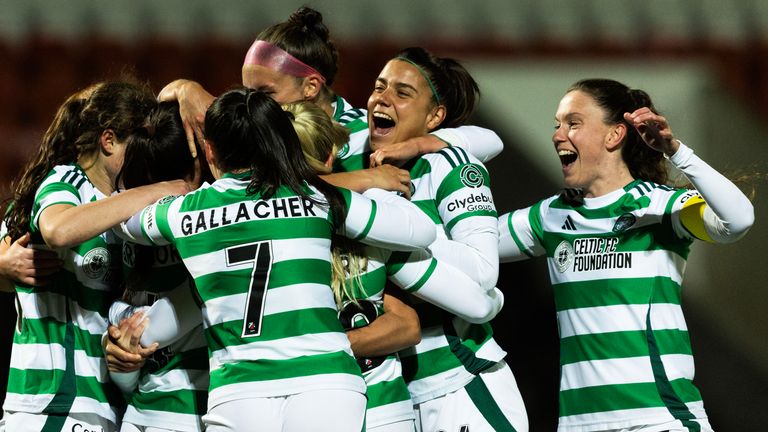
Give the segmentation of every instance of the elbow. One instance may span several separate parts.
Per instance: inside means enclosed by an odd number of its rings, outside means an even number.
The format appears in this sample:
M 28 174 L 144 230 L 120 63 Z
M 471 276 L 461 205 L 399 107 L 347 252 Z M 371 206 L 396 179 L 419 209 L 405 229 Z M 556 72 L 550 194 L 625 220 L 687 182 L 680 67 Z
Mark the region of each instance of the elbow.
M 43 238 L 47 246 L 53 249 L 61 249 L 73 247 L 79 243 L 77 241 L 69 230 L 65 228 L 56 226 L 50 223 L 45 225 L 41 223 L 40 230 Z
M 490 321 L 496 317 L 500 311 L 503 305 L 504 299 L 503 295 L 499 289 L 495 288 L 488 291 L 486 295 L 482 297 L 482 301 L 477 306 L 470 315 L 463 315 L 462 318 L 472 324 L 482 324 Z
M 420 343 L 422 337 L 421 333 L 421 329 L 418 317 L 416 319 L 411 321 L 409 324 L 404 330 L 405 335 L 404 340 L 405 341 L 404 345 L 407 347 L 414 346 Z
M 747 233 L 754 223 L 755 219 L 754 208 L 750 202 L 749 211 L 744 212 L 741 219 L 738 223 L 736 227 L 732 229 L 738 233 L 737 235 L 742 236 Z
M 738 220 L 732 221 L 728 224 L 727 228 L 728 234 L 722 239 L 724 243 L 732 243 L 737 241 L 746 235 L 754 223 L 755 218 L 753 206 L 752 208 L 751 204 L 748 212 L 744 212 Z
M 422 338 L 420 322 L 418 315 L 411 307 L 407 309 L 398 311 L 398 317 L 401 324 L 401 336 L 402 348 L 405 348 L 419 344 Z
M 711 223 L 707 225 L 707 232 L 710 236 L 713 242 L 723 244 L 733 243 L 744 237 L 755 222 L 754 208 L 750 202 L 747 202 L 745 206 L 737 212 L 728 216 L 727 221 L 721 219 L 716 215 L 714 215 L 715 223 Z M 711 212 L 711 207 L 706 210 Z
M 414 245 L 416 249 L 425 249 L 429 247 L 436 239 L 436 229 L 435 231 L 434 226 L 430 223 L 425 229 L 421 229 L 414 233 Z
M 490 136 L 488 141 L 492 143 L 491 152 L 486 161 L 491 159 L 498 155 L 503 151 L 504 147 L 503 142 L 496 132 L 491 130 L 487 130 Z
M 406 250 L 411 251 L 421 249 L 425 249 L 431 245 L 437 238 L 437 234 L 434 223 L 425 215 L 418 210 L 415 210 L 414 218 L 412 217 L 408 226 L 409 239 L 407 244 L 404 243 L 398 246 L 397 250 Z
M 499 263 L 498 259 L 490 262 L 485 262 L 485 265 L 480 268 L 479 271 L 477 283 L 483 288 L 489 290 L 496 286 L 498 279 L 499 267 Z

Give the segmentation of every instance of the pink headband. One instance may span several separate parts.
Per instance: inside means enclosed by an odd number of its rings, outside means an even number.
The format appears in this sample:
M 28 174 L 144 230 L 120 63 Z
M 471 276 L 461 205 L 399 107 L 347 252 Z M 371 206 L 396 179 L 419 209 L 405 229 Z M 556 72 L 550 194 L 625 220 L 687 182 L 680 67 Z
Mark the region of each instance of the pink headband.
M 252 45 L 246 54 L 243 66 L 250 65 L 258 65 L 263 66 L 275 71 L 297 77 L 307 77 L 315 75 L 325 84 L 326 78 L 315 69 L 301 61 L 282 49 L 265 41 L 260 40 L 256 40 Z

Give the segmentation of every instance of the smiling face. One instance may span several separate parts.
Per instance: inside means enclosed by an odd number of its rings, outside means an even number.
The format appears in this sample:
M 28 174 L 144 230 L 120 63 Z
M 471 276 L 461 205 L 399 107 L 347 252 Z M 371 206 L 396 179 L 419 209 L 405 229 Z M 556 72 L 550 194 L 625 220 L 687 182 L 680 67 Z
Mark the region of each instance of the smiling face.
M 627 128 L 622 124 L 614 125 L 604 123 L 605 113 L 590 95 L 578 90 L 567 93 L 561 100 L 555 117 L 556 125 L 552 139 L 561 162 L 565 185 L 569 188 L 583 188 L 586 197 L 598 196 L 611 191 L 626 184 L 626 166 L 621 162 L 620 149 Z
M 442 120 L 442 107 L 435 106 L 432 91 L 425 78 L 416 67 L 409 63 L 401 60 L 393 59 L 386 64 L 376 81 L 373 92 L 369 98 L 367 106 L 371 148 L 375 150 L 384 146 L 424 135 L 438 126 Z
M 271 96 L 275 101 L 281 104 L 297 102 L 304 100 L 303 93 L 302 80 L 290 75 L 282 73 L 276 71 L 260 65 L 247 65 L 242 68 L 242 84 L 248 88 L 264 92 Z

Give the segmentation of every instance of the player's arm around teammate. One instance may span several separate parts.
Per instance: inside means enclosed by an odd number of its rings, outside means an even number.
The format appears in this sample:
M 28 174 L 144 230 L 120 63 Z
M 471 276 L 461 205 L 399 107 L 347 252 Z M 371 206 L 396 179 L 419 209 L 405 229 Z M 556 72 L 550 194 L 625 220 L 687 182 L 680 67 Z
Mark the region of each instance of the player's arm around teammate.
M 414 348 L 401 353 L 404 369 L 423 430 L 455 430 L 468 423 L 473 430 L 527 430 L 527 417 L 514 378 L 503 360 L 505 353 L 492 338 L 490 325 L 475 326 L 456 318 L 448 322 L 444 312 L 425 304 L 418 304 L 417 309 L 422 326 L 422 342 Z M 439 239 L 429 247 L 435 257 L 460 269 L 486 291 L 495 285 L 498 273 L 498 237 L 495 208 L 489 186 L 489 176 L 483 164 L 459 147 L 448 147 L 435 154 L 427 154 L 406 163 L 414 184 L 413 201 L 433 218 Z M 461 125 L 473 111 L 479 91 L 476 82 L 456 60 L 435 57 L 421 48 L 410 48 L 399 52 L 380 72 L 368 101 L 370 148 L 374 151 L 385 148 L 409 138 L 421 136 L 436 129 Z M 480 393 L 493 404 L 474 403 Z
M 14 192 L 13 205 L 6 218 L 10 238 L 17 238 L 31 229 L 31 243 L 38 247 L 54 248 L 64 262 L 64 272 L 43 288 L 18 283 L 16 289 L 20 316 L 12 355 L 8 393 L 5 400 L 6 426 L 11 430 L 39 429 L 68 430 L 77 422 L 95 429 L 114 430 L 121 401 L 104 372 L 100 350 L 100 335 L 106 328 L 106 309 L 115 292 L 119 269 L 116 251 L 120 244 L 106 231 L 111 221 L 164 195 L 188 190 L 183 183 L 148 187 L 119 196 L 109 197 L 116 187 L 116 176 L 123 161 L 123 155 L 130 137 L 142 124 L 148 111 L 156 103 L 150 92 L 142 87 L 128 82 L 103 82 L 73 95 L 60 107 L 36 155 L 25 168 Z M 88 381 L 93 385 L 73 386 L 67 383 Z

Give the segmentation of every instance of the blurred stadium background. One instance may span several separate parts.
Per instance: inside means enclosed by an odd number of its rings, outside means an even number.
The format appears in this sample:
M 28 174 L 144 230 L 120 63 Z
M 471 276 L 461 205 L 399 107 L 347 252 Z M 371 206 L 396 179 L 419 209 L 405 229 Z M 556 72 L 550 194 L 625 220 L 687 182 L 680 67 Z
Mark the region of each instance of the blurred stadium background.
M 556 192 L 561 181 L 559 165 L 550 141 L 556 104 L 569 84 L 584 77 L 609 77 L 648 91 L 672 125 L 677 136 L 718 169 L 734 176 L 741 172 L 766 172 L 766 119 L 768 115 L 768 2 L 761 0 L 387 0 L 244 1 L 234 0 L 113 0 L 0 0 L 0 197 L 7 198 L 10 182 L 34 150 L 60 102 L 69 94 L 91 82 L 127 71 L 150 82 L 156 91 L 171 80 L 183 77 L 198 80 L 215 95 L 239 82 L 242 57 L 258 31 L 285 18 L 303 3 L 322 12 L 340 51 L 341 67 L 334 88 L 357 106 L 363 107 L 379 69 L 401 47 L 417 45 L 463 61 L 480 85 L 484 96 L 474 122 L 494 129 L 505 140 L 505 151 L 489 164 L 499 213 L 509 211 Z M 684 301 L 699 373 L 696 377 L 713 424 L 718 431 L 767 430 L 760 414 L 768 402 L 768 296 L 763 293 L 768 277 L 768 260 L 763 249 L 768 243 L 768 231 L 761 221 L 766 211 L 767 185 L 758 183 L 755 201 L 757 221 L 749 236 L 733 246 L 695 245 L 684 285 Z M 556 423 L 558 353 L 554 309 L 544 260 L 502 265 L 499 284 L 506 294 L 505 310 L 493 322 L 527 404 L 532 431 L 554 430 Z M 4 389 L 15 314 L 12 296 L 0 296 L 0 386 Z

